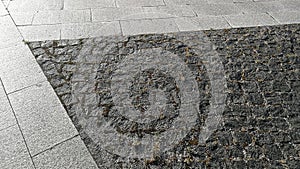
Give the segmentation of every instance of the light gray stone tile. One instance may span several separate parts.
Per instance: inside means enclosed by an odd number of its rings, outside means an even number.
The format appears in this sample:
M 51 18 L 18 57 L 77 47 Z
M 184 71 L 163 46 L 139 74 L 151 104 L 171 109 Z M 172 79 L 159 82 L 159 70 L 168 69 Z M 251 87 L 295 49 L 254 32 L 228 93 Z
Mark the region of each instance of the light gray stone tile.
M 259 26 L 270 25 L 274 25 L 278 24 L 270 15 L 266 14 L 245 14 L 243 15 L 239 15 L 225 16 L 225 17 L 229 23 L 232 27 L 248 27 Z
M 64 0 L 64 9 L 84 9 L 97 8 L 112 7 L 116 7 L 115 2 L 114 0 L 75 0 L 77 1 L 71 0 Z
M 26 148 L 26 146 L 23 139 L 19 129 L 17 125 L 15 125 L 3 130 L 0 131 L 0 168 L 3 169 L 34 169 L 30 156 Z
M 0 49 L 0 58 L 1 62 L 0 65 L 3 64 L 7 64 L 8 62 L 12 62 L 16 60 L 23 59 L 29 59 L 33 61 L 34 61 L 34 57 L 29 48 L 25 43 L 19 43 L 15 46 L 8 47 L 6 48 Z M 7 68 L 0 68 L 1 71 L 5 70 Z M 4 66 L 5 65 L 1 66 L 4 67 Z
M 0 17 L 4 15 L 8 15 L 8 13 L 5 8 L 4 3 L 3 5 L 0 1 Z
M 0 76 L 8 94 L 15 91 L 47 80 L 38 64 L 37 63 L 31 53 L 23 56 L 18 59 L 14 59 L 6 62 L 2 62 L 1 64 L 0 71 Z M 18 57 L 23 53 L 18 53 Z M 8 57 L 10 56 L 8 55 L 2 58 Z M 23 50 L 17 50 L 20 52 Z
M 251 2 L 254 0 L 232 0 L 236 3 L 240 3 Z
M 297 11 L 299 11 L 300 7 L 300 1 L 298 0 L 282 0 L 278 2 L 281 2 L 283 4 L 286 10 Z
M 5 97 L 0 97 L 0 118 L 1 116 L 0 121 L 0 130 L 1 130 L 8 127 L 16 124 L 16 121 L 11 108 L 7 98 Z M 2 90 L 1 87 L 0 90 Z
M 16 43 L 17 45 L 1 49 L 0 50 L 0 57 L 1 61 L 0 66 L 0 76 L 5 87 L 7 92 L 9 93 L 40 82 L 45 81 L 46 79 L 42 71 L 39 66 L 36 62 L 33 55 L 32 54 L 28 47 L 24 43 L 20 42 L 21 43 Z
M 20 0 L 15 0 L 10 2 L 8 9 L 10 12 L 13 11 L 18 11 L 23 12 L 32 11 L 49 10 L 59 10 L 63 8 L 63 0 L 24 0 L 18 1 Z
M 254 2 L 248 2 L 244 3 L 235 3 L 235 6 L 239 8 L 242 12 L 248 14 L 248 13 L 253 14 L 257 14 L 266 13 L 266 11 L 260 6 L 259 6 Z
M 10 0 L 4 0 L 2 1 L 5 7 L 7 8 L 9 6 Z
M 300 11 L 286 11 L 284 12 L 275 12 L 269 13 L 275 20 L 282 24 L 289 24 L 296 23 L 300 23 Z
M 252 0 L 255 2 L 260 2 L 273 1 L 277 1 L 275 0 Z
M 164 1 L 162 0 L 125 0 L 127 1 L 123 0 L 116 0 L 117 7 L 134 7 L 151 6 L 161 6 L 165 5 Z
M 179 5 L 185 5 L 190 4 L 190 0 L 164 0 L 164 1 L 167 6 L 171 6 L 176 5 L 176 6 Z M 198 0 L 203 2 L 204 1 L 208 1 L 206 0 Z
M 201 5 L 210 3 L 214 3 L 212 2 L 211 2 L 208 0 L 164 0 L 165 4 L 168 6 L 174 6 L 183 5 L 181 6 L 190 5 Z M 217 3 L 221 3 L 224 1 L 214 1 Z
M 0 80 L 0 98 L 5 98 L 6 97 L 6 93 L 5 93 L 1 79 Z M 0 76 L 0 78 L 1 78 L 1 77 Z
M 164 33 L 177 32 L 179 31 L 178 27 L 175 22 L 174 19 L 170 18 L 172 19 L 158 19 L 140 20 L 124 21 L 120 21 L 123 34 L 126 35 L 146 34 L 147 33 Z
M 217 29 L 221 29 L 230 28 L 230 26 L 226 20 L 221 16 L 205 16 L 207 17 L 203 17 L 185 18 L 176 18 L 175 21 L 178 26 L 180 31 L 191 31 L 204 30 Z
M 32 26 L 20 26 L 18 27 L 20 31 L 23 36 L 25 41 L 35 41 L 54 40 L 58 40 L 60 39 L 60 35 L 61 25 L 36 25 Z
M 8 127 L 16 124 L 16 121 L 13 113 L 8 100 L 4 91 L 4 89 L 2 84 L 0 81 L 0 118 L 0 130 L 1 130 Z
M 261 2 L 255 2 L 255 6 L 258 6 L 256 7 L 262 10 L 262 11 L 266 13 L 267 12 L 274 12 L 283 11 L 287 9 L 283 3 L 279 1 L 266 1 Z
M 32 19 L 33 21 L 34 15 L 38 12 L 33 11 L 23 12 L 14 12 L 14 11 L 10 13 L 12 18 L 13 18 L 16 24 L 16 25 L 20 26 L 21 25 L 31 25 L 32 23 Z
M 71 24 L 66 24 L 62 25 L 61 35 L 61 39 L 75 39 L 82 38 L 95 37 L 113 35 L 121 35 L 121 29 L 119 24 L 120 23 L 116 21 L 114 22 L 101 22 L 87 23 L 81 24 L 83 23 Z
M 141 13 L 143 13 L 143 8 L 141 7 L 135 7 L 133 8 L 108 8 L 96 9 L 92 9 L 92 18 L 93 22 L 106 21 L 127 20 L 134 19 L 140 19 L 142 18 Z
M 62 143 L 56 146 L 52 149 L 46 151 L 34 157 L 33 159 L 37 169 L 45 169 L 43 168 L 51 169 L 72 168 L 85 169 L 83 168 L 93 169 L 97 169 L 98 167 L 89 153 L 83 142 L 79 136 L 76 137 L 63 143 Z
M 213 4 L 221 4 L 228 3 L 232 3 L 235 1 L 233 0 L 221 0 L 223 1 L 217 0 L 207 0 L 208 3 Z
M 240 3 L 249 2 L 253 2 L 253 0 L 221 0 L 223 1 L 217 0 L 207 0 L 208 3 L 214 4 L 218 4 L 233 3 Z
M 0 40 L 0 49 L 3 48 L 5 48 L 17 45 L 18 44 L 22 41 L 22 38 L 14 24 L 9 15 L 6 16 L 0 17 Z
M 208 2 L 208 0 L 189 0 L 188 5 L 198 5 L 207 4 Z
M 230 4 L 208 4 L 204 3 L 200 5 L 193 5 L 192 7 L 193 9 L 199 17 L 200 17 L 208 15 L 216 16 L 225 15 L 237 15 L 242 13 L 242 11 L 232 3 Z
M 163 18 L 164 16 L 169 17 L 190 17 L 195 16 L 195 14 L 192 9 L 189 5 L 178 5 L 176 6 L 171 6 L 173 7 L 165 6 L 147 7 L 143 7 L 144 11 L 144 12 L 155 13 L 159 16 L 157 17 Z
M 188 6 L 186 5 L 187 6 L 166 7 L 167 6 L 146 7 L 134 7 L 112 8 L 92 9 L 92 17 L 94 22 L 103 21 L 127 20 L 142 19 L 168 18 L 182 16 L 195 16 L 195 14 L 192 9 Z
M 78 134 L 78 133 L 60 102 L 54 91 L 48 82 L 45 82 L 8 95 L 9 97 L 13 108 L 17 117 L 20 126 L 23 133 L 29 149 L 33 156 L 57 144 Z
M 91 13 L 89 9 L 86 9 L 82 10 L 58 10 L 44 11 L 40 11 L 37 13 L 35 15 L 32 23 L 33 25 L 38 24 L 49 24 L 68 23 L 89 22 L 91 21 Z

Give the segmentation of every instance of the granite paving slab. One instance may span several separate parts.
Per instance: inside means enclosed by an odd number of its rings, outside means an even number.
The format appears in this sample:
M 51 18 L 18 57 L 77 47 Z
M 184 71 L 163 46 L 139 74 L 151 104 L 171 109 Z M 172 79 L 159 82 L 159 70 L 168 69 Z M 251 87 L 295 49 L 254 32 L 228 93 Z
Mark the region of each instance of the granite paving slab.
M 17 125 L 15 125 L 3 130 L 0 130 L 0 143 L 1 141 L 0 149 L 0 168 L 5 169 L 12 169 L 10 168 L 19 169 L 34 169 L 34 166 L 32 162 L 29 154 L 27 151 L 26 146 L 23 139 L 20 131 Z
M 9 15 L 5 15 L 5 16 L 0 17 L 0 28 L 1 32 L 0 37 L 1 41 L 0 42 L 0 49 L 1 49 L 14 46 L 20 44 L 22 40 L 22 38 L 14 24 Z
M 2 63 L 1 62 L 0 72 L 0 76 L 2 80 L 3 85 L 5 86 L 6 90 L 7 93 L 11 93 L 13 92 L 27 87 L 47 80 L 38 64 L 37 64 L 28 47 L 29 46 L 23 45 L 25 44 L 21 44 L 19 45 L 3 49 L 0 49 L 0 56 Z
M 0 80 L 0 118 L 0 130 L 2 130 L 6 128 L 11 126 L 16 125 L 16 121 L 11 107 L 10 105 L 1 81 L 1 78 Z
M 116 35 L 85 39 L 44 41 L 29 42 L 29 45 L 35 57 L 68 113 L 84 142 L 99 168 L 292 168 L 296 169 L 300 164 L 300 122 L 299 112 L 300 72 L 300 24 L 200 31 L 175 33 L 149 34 L 126 36 Z
M 44 82 L 29 87 L 25 89 L 9 94 L 9 98 L 15 113 L 27 144 L 30 153 L 34 156 L 66 140 L 78 135 L 78 133 L 68 117 L 63 107 L 60 103 L 53 90 L 48 82 Z
M 70 0 L 65 0 L 63 1 L 64 7 L 64 9 L 68 9 L 66 10 L 72 9 L 76 9 L 74 10 L 81 9 L 100 8 L 111 7 L 116 7 L 115 1 L 109 0 L 80 0 L 76 1 Z
M 230 25 L 235 28 L 242 27 L 248 27 L 261 26 L 272 25 L 276 25 L 279 23 L 270 16 L 270 15 L 263 13 L 265 14 L 246 14 L 230 16 L 225 16 L 225 17 Z
M 285 11 L 284 13 L 280 12 L 273 12 L 269 14 L 276 19 L 279 23 L 283 23 L 287 24 L 294 23 L 299 23 L 300 21 L 300 17 L 299 19 L 300 13 L 300 11 Z
M 25 12 L 26 11 L 31 11 L 48 10 L 58 10 L 62 9 L 64 5 L 62 0 L 50 0 L 52 1 L 44 0 L 30 0 L 14 1 L 14 0 L 10 2 L 8 8 L 9 11 L 17 11 L 15 12 L 21 11 Z
M 3 16 L 8 15 L 8 14 L 4 5 L 0 4 L 0 17 Z
M 51 169 L 72 168 L 81 168 L 96 169 L 98 168 L 90 154 L 82 141 L 79 136 L 77 136 L 58 145 L 49 150 L 44 152 L 33 158 L 36 168 L 45 169 L 43 168 Z

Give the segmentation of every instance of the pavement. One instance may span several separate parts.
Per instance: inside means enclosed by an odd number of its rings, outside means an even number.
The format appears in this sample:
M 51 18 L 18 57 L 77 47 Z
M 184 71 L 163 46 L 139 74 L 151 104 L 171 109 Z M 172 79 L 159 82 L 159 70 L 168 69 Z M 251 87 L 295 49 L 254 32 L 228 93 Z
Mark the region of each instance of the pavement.
M 59 94 L 57 89 L 47 74 L 46 68 L 36 59 L 40 54 L 38 49 L 43 45 L 47 48 L 47 42 L 52 42 L 67 40 L 68 48 L 72 45 L 76 47 L 81 43 L 88 45 L 96 45 L 91 42 L 79 42 L 78 39 L 91 39 L 97 42 L 97 37 L 116 37 L 137 36 L 143 34 L 179 33 L 208 30 L 229 30 L 233 28 L 244 28 L 260 26 L 276 26 L 300 23 L 300 1 L 296 0 L 225 0 L 221 1 L 215 0 L 78 0 L 74 1 L 68 0 L 2 0 L 0 4 L 0 113 L 0 168 L 9 169 L 26 168 L 30 169 L 47 168 L 106 168 L 106 166 L 101 167 L 99 160 L 84 139 L 74 120 L 70 118 L 69 109 Z M 289 123 L 291 131 L 297 132 L 297 122 L 293 125 Z M 293 146 L 298 147 L 299 152 L 299 142 L 293 142 Z M 43 40 L 46 44 L 33 45 Z M 106 42 L 114 43 L 109 38 Z M 296 76 L 299 76 L 299 72 L 295 72 Z

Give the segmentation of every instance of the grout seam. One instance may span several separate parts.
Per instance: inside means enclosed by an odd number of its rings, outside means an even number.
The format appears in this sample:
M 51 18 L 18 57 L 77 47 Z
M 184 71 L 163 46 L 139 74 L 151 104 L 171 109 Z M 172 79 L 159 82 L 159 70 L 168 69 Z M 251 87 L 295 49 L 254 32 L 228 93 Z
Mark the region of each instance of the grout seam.
M 280 22 L 268 12 L 265 13 L 270 16 L 273 20 L 279 24 L 280 24 Z
M 121 22 L 122 21 L 118 21 L 120 29 L 121 35 L 124 36 L 125 36 L 122 29 Z
M 10 95 L 21 91 L 29 88 L 37 85 L 45 82 L 49 82 L 47 80 L 43 80 L 43 81 L 38 82 L 34 84 L 24 87 L 20 89 L 15 90 L 11 92 L 7 93 L 7 95 Z
M 27 143 L 24 135 L 22 130 L 20 126 L 20 124 L 18 120 L 15 112 L 12 105 L 7 93 L 5 88 L 2 82 L 2 80 L 0 77 L 0 82 L 6 95 L 7 100 L 8 100 L 10 107 L 11 108 L 16 121 L 18 127 L 23 139 L 25 145 L 28 153 L 30 157 L 34 168 L 36 169 L 35 163 L 34 163 L 32 154 L 31 154 Z
M 10 128 L 17 125 L 18 124 L 12 124 L 14 125 L 10 125 L 4 128 L 0 129 L 0 132 Z
M 47 148 L 44 150 L 32 156 L 33 158 L 41 154 L 43 154 L 43 153 L 53 149 L 58 146 L 68 141 L 73 139 L 74 138 L 78 137 L 80 135 L 78 134 L 75 135 L 60 142 L 55 144 L 52 146 L 48 148 Z
M 232 26 L 228 20 L 227 20 L 226 16 L 222 16 L 222 17 L 230 27 L 231 28 L 233 28 L 233 24 Z

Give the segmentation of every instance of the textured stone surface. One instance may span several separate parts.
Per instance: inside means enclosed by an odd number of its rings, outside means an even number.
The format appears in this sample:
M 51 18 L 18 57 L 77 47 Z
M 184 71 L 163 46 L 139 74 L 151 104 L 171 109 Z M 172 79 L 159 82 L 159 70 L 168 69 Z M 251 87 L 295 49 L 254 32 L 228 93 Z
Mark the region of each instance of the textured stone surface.
M 0 17 L 6 15 L 8 15 L 8 11 L 7 13 L 5 6 L 2 4 L 0 4 Z
M 116 0 L 116 5 L 119 7 L 127 7 L 144 6 L 161 6 L 165 5 L 165 4 L 163 0 L 126 0 L 128 1 L 120 0 Z
M 115 2 L 116 1 L 106 0 L 81 0 L 77 1 L 69 0 L 64 0 L 64 9 L 70 9 L 74 10 L 81 9 L 100 8 L 107 7 L 116 7 Z
M 0 27 L 1 31 L 0 36 L 1 41 L 0 42 L 0 49 L 14 46 L 22 41 L 22 38 L 14 24 L 10 17 L 10 16 L 7 15 L 5 16 L 0 17 Z
M 63 8 L 63 1 L 61 0 L 54 0 L 50 1 L 46 0 L 25 0 L 20 2 L 16 1 L 12 1 L 9 3 L 8 10 L 11 11 L 23 11 L 23 12 L 27 11 L 31 11 L 48 10 L 59 10 Z
M 273 12 L 269 14 L 276 19 L 279 23 L 287 24 L 292 23 L 299 23 L 300 19 L 299 17 L 300 15 L 300 11 L 287 11 L 283 13 L 277 12 Z
M 192 6 L 193 10 L 197 13 L 198 16 L 209 15 L 215 16 L 222 15 L 234 15 L 241 14 L 242 12 L 240 9 L 235 6 L 236 5 L 232 3 L 224 4 L 209 4 L 203 3 L 200 5 L 194 5 Z
M 270 16 L 270 15 L 264 13 L 262 14 L 246 14 L 230 16 L 225 16 L 225 17 L 228 21 L 228 22 L 231 26 L 235 28 L 240 27 L 251 27 L 258 26 L 271 25 L 275 25 L 279 23 Z
M 40 11 L 34 15 L 34 17 L 32 21 L 32 24 L 38 24 L 36 25 L 43 24 L 53 24 L 66 23 L 91 22 L 91 13 L 89 9 L 84 9 L 86 10 L 60 10 L 54 13 L 51 11 Z
M 14 62 L 14 61 L 27 59 L 31 61 L 35 61 L 34 57 L 31 52 L 27 45 L 23 43 L 18 43 L 20 44 L 16 44 L 16 46 L 13 46 L 2 49 L 0 49 L 0 58 L 3 63 L 1 64 L 9 64 L 9 62 Z M 6 67 L 8 65 L 4 65 L 6 66 L 1 67 L 1 72 L 6 70 L 2 67 Z
M 61 30 L 61 25 L 36 25 L 34 26 L 22 26 L 18 27 L 20 31 L 23 36 L 24 40 L 29 41 L 35 41 L 48 39 L 51 40 L 59 40 L 61 36 L 60 32 Z
M 178 30 L 178 28 L 174 20 L 172 19 L 151 19 L 147 20 L 140 20 L 124 21 L 120 21 L 121 26 L 123 35 L 132 35 L 148 33 L 160 33 L 177 32 Z
M 38 12 L 36 11 L 28 11 L 26 12 L 23 11 L 19 12 L 14 12 L 10 13 L 10 14 L 14 20 L 14 21 L 17 26 L 31 25 L 33 20 L 34 15 Z
M 63 107 L 60 103 L 53 90 L 47 81 L 30 87 L 20 91 L 12 93 L 9 96 L 21 129 L 23 133 L 27 143 L 29 150 L 32 155 L 35 155 L 49 148 L 78 134 L 78 133 L 71 122 L 66 112 Z
M 19 169 L 34 169 L 29 153 L 27 151 L 26 146 L 23 139 L 20 131 L 17 125 L 15 125 L 4 130 L 0 130 L 0 143 L 1 141 L 0 150 L 0 167 L 3 169 L 12 169 L 10 168 Z
M 209 16 L 207 17 L 200 17 L 188 18 L 184 17 L 176 18 L 174 19 L 177 25 L 178 25 L 178 29 L 181 31 L 186 31 L 203 30 L 218 29 L 231 28 L 231 27 L 224 17 L 220 16 Z
M 92 9 L 92 16 L 93 22 L 105 21 L 126 20 L 147 19 L 163 18 L 180 17 L 178 16 L 184 17 L 188 17 L 195 16 L 195 14 L 192 9 L 188 6 L 184 7 L 180 6 L 171 7 L 163 6 L 157 6 L 155 7 L 134 7 L 114 8 L 110 8 Z
M 108 22 L 88 23 L 80 23 L 66 24 L 61 26 L 61 39 L 72 39 L 85 38 L 102 36 L 115 35 L 121 35 L 121 30 L 119 22 L 113 21 L 115 22 Z
M 213 168 L 274 168 L 297 168 L 299 164 L 299 145 L 300 141 L 299 130 L 299 70 L 300 46 L 299 25 L 284 25 L 279 26 L 252 28 L 230 29 L 204 32 L 213 44 L 222 61 L 227 84 L 226 95 L 227 93 L 226 105 L 221 125 L 209 138 L 205 143 L 199 143 L 198 138 L 201 133 L 200 127 L 207 114 L 207 107 L 211 102 L 210 84 L 204 64 L 193 59 L 198 53 L 193 53 L 201 39 L 200 32 L 131 36 L 120 37 L 114 36 L 91 39 L 33 42 L 29 45 L 57 94 L 60 98 L 89 150 L 100 168 Z M 81 121 L 80 113 L 91 118 L 96 129 L 97 117 L 103 116 L 107 118 L 116 119 L 112 126 L 119 132 L 130 137 L 142 137 L 151 133 L 141 126 L 130 125 L 126 120 L 111 110 L 113 94 L 107 92 L 111 84 L 110 79 L 114 64 L 119 63 L 127 54 L 136 53 L 140 50 L 155 47 L 173 51 L 179 56 L 190 56 L 185 62 L 191 70 L 200 71 L 196 76 L 200 100 L 199 107 L 201 113 L 195 126 L 182 141 L 173 148 L 161 154 L 157 154 L 151 159 L 127 159 L 105 150 L 91 139 Z M 153 98 L 146 90 L 142 90 L 145 86 L 139 78 L 132 82 L 137 88 L 132 87 L 132 91 L 146 91 L 133 93 L 134 98 L 132 104 L 141 111 L 154 102 Z M 137 72 L 127 70 L 124 75 L 134 76 Z M 98 80 L 98 84 L 91 88 L 90 80 Z M 139 77 L 148 77 L 146 72 L 140 71 Z M 72 98 L 74 90 L 81 94 L 76 98 Z M 208 52 L 213 49 L 206 46 L 201 49 Z M 199 63 L 199 69 L 193 69 L 193 63 Z M 157 73 L 159 77 L 165 78 L 169 76 Z M 163 132 L 169 128 L 155 128 Z M 174 84 L 170 77 L 170 87 Z M 161 104 L 169 100 L 160 100 Z M 78 107 L 89 109 L 73 109 Z M 159 80 L 155 83 L 160 84 Z
M 93 169 L 97 169 L 97 166 L 79 136 L 76 137 L 71 139 L 58 145 L 51 149 L 44 152 L 33 158 L 36 168 L 41 169 L 47 168 L 52 169 L 71 168 L 82 169 L 86 168 Z
M 3 92 L 2 85 L 0 88 L 0 118 L 0 130 L 1 130 L 8 127 L 16 124 L 16 121 L 13 113 L 7 98 L 5 94 L 3 97 L 2 92 Z M 1 82 L 0 84 L 1 85 Z
M 30 52 L 30 51 L 27 46 L 21 46 L 23 47 L 18 46 L 20 47 L 18 48 L 13 52 L 2 53 L 3 61 L 7 61 L 2 63 L 1 62 L 0 75 L 3 83 L 6 89 L 7 93 L 10 93 L 38 83 L 42 82 L 47 80 L 38 64 L 35 61 Z M 16 49 L 14 48 L 9 48 L 9 50 Z M 9 54 L 13 54 L 12 58 Z M 26 49 L 21 49 L 24 48 Z M 20 56 L 19 58 L 17 57 Z
M 270 19 L 275 18 L 275 24 L 289 24 L 300 23 L 299 18 L 300 0 L 224 0 L 220 1 L 216 0 L 75 0 L 53 0 L 49 2 L 46 0 L 22 0 L 22 3 L 17 1 L 3 0 L 4 5 L 8 5 L 8 11 L 16 24 L 19 27 L 24 38 L 29 41 L 37 41 L 67 39 L 76 39 L 103 36 L 108 35 L 107 33 L 99 34 L 99 22 L 119 22 L 119 20 L 129 20 L 138 25 L 140 24 L 134 21 L 139 20 L 147 28 L 152 26 L 147 23 L 149 19 L 162 19 L 184 17 L 185 22 L 179 22 L 179 25 L 185 25 L 187 21 L 193 20 L 194 17 L 200 17 L 200 24 L 192 25 L 190 22 L 190 28 L 180 29 L 186 31 L 193 31 L 213 29 L 227 29 L 229 25 L 225 22 L 233 21 L 224 17 L 230 17 L 234 18 L 234 23 L 229 27 L 241 27 L 273 25 L 273 20 L 270 24 Z M 77 33 L 73 35 L 64 36 L 60 37 L 59 33 L 60 29 L 61 23 L 63 28 L 71 28 L 66 30 L 73 30 Z M 151 33 L 167 33 L 170 32 L 170 26 L 161 23 L 162 27 L 159 31 L 151 31 Z M 143 31 L 137 29 L 133 26 L 130 31 L 131 35 L 150 33 L 147 29 Z M 79 31 L 87 28 L 82 23 L 94 28 L 96 36 L 91 36 L 90 31 Z M 111 31 L 109 35 L 118 35 L 119 32 Z M 118 24 L 118 28 L 124 29 L 128 29 L 128 26 L 123 27 Z M 272 18 L 269 13 L 275 13 Z M 80 23 L 82 24 L 75 24 L 69 25 L 69 23 Z M 40 25 L 37 27 L 31 27 L 36 24 Z M 72 31 L 66 33 L 72 35 Z M 127 36 L 129 31 L 125 31 Z M 256 17 L 250 16 L 255 14 Z M 60 24 L 58 26 L 52 24 Z

